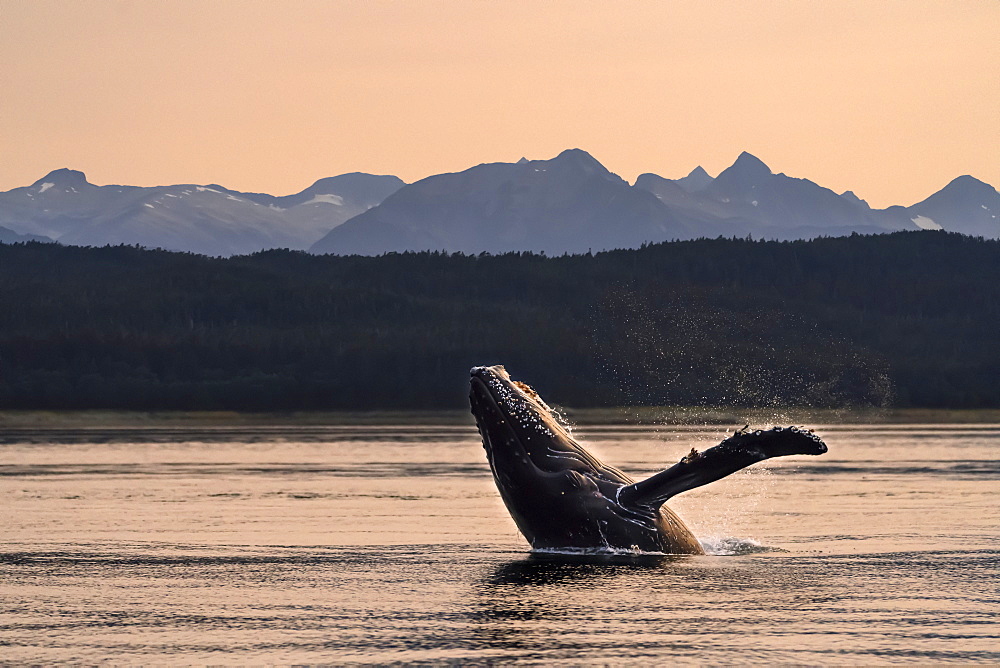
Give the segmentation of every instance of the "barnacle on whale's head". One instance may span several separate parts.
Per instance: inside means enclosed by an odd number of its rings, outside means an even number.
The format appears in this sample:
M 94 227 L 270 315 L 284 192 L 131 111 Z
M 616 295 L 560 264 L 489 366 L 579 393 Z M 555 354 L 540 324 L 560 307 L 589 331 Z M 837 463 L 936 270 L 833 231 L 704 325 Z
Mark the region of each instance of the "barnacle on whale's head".
M 540 401 L 540 398 L 537 392 L 527 384 L 521 381 L 513 380 L 512 383 L 514 385 L 528 396 L 537 401 Z

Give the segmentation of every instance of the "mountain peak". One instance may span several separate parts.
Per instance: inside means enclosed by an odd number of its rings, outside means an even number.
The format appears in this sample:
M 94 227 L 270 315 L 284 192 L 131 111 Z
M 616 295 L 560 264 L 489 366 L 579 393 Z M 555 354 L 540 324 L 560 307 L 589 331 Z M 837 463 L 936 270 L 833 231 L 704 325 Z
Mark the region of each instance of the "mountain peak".
M 968 194 L 972 195 L 981 193 L 988 194 L 995 193 L 996 189 L 989 184 L 969 175 L 963 175 L 954 179 L 939 192 L 946 192 L 960 194 Z
M 330 177 L 320 178 L 311 185 L 298 193 L 277 199 L 281 206 L 291 206 L 312 201 L 314 197 L 334 195 L 360 206 L 369 207 L 376 205 L 403 186 L 404 182 L 396 176 L 388 175 L 376 175 L 360 172 L 352 172 Z
M 36 181 L 33 185 L 41 185 L 44 183 L 51 183 L 57 186 L 85 185 L 89 184 L 83 172 L 66 168 L 60 168 L 52 171 L 42 178 Z
M 301 192 L 305 193 L 320 192 L 328 193 L 333 191 L 346 175 L 337 175 L 339 176 L 325 177 L 318 179 L 308 187 Z
M 589 173 L 595 173 L 606 174 L 610 172 L 597 160 L 583 149 L 574 148 L 565 150 L 548 162 L 570 165 L 580 168 Z
M 708 173 L 703 167 L 699 165 L 694 168 L 687 176 L 686 178 L 712 178 Z
M 697 166 L 685 177 L 676 180 L 676 183 L 688 192 L 692 193 L 700 191 L 710 185 L 713 179 L 702 166 Z
M 851 190 L 847 190 L 839 196 L 853 203 L 864 207 L 865 208 L 870 208 L 867 202 L 859 197 Z
M 763 161 L 744 150 L 739 156 L 729 170 L 736 170 L 744 174 L 758 176 L 767 176 L 772 174 L 770 169 Z
M 972 206 L 974 210 L 986 209 L 989 215 L 997 215 L 992 212 L 996 202 L 1000 202 L 1000 193 L 991 185 L 968 175 L 963 175 L 954 179 L 943 188 L 910 208 L 917 208 L 923 213 L 927 206 L 948 208 L 957 206 L 961 207 Z
M 773 177 L 772 173 L 765 163 L 747 152 L 743 152 L 732 165 L 720 173 L 707 187 L 714 195 L 725 198 L 736 198 L 748 201 L 755 199 L 753 191 Z

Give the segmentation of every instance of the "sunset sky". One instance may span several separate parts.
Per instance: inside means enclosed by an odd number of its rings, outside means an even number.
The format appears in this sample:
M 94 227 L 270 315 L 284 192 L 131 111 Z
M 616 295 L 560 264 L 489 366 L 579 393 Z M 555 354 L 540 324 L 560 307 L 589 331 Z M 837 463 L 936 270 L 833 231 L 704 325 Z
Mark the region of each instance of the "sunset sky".
M 841 191 L 851 189 L 875 206 L 915 203 L 964 173 L 1000 186 L 1000 0 L 650 2 L 306 1 L 150 1 L 0 0 L 0 191 L 29 184 L 56 167 L 80 169 L 96 184 L 219 183 L 233 189 L 284 194 L 297 192 L 319 178 L 350 171 L 395 174 L 408 181 L 485 162 L 551 157 L 566 148 L 579 146 L 629 181 L 645 171 L 676 179 L 700 163 L 714 176 L 746 149 L 777 170 Z

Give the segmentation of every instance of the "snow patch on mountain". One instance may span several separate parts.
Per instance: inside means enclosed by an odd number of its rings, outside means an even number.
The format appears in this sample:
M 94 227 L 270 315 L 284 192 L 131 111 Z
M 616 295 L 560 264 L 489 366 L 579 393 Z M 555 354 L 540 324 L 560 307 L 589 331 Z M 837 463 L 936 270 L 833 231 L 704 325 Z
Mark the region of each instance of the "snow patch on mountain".
M 922 215 L 917 215 L 910 220 L 921 229 L 926 230 L 942 230 L 943 227 L 930 218 Z
M 333 194 L 317 194 L 310 200 L 303 203 L 302 205 L 307 205 L 321 203 L 331 204 L 337 206 L 343 206 L 344 202 L 343 197 Z

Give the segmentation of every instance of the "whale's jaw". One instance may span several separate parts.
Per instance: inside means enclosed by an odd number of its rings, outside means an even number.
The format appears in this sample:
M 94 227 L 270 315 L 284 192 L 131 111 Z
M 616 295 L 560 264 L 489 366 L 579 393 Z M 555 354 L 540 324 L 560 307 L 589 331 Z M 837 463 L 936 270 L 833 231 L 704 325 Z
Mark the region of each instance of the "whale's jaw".
M 513 454 L 527 458 L 529 463 L 540 472 L 557 473 L 568 469 L 594 473 L 605 472 L 605 477 L 620 484 L 631 482 L 629 478 L 605 465 L 575 441 L 538 394 L 525 384 L 511 379 L 502 365 L 474 368 L 470 372 L 470 402 L 489 457 L 503 457 Z

